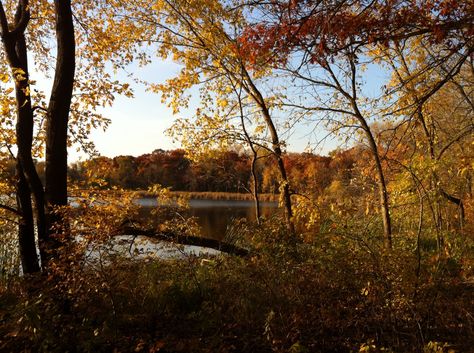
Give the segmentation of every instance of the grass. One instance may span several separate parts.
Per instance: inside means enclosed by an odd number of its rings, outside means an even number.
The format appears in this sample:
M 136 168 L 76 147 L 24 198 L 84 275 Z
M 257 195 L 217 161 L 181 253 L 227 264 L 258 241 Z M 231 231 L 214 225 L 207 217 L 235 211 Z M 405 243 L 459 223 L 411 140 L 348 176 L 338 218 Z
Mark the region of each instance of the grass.
M 178 191 L 172 191 L 171 194 L 173 196 L 199 200 L 239 200 L 252 201 L 254 200 L 253 196 L 249 193 L 242 193 L 220 192 L 200 192 Z M 280 196 L 276 194 L 266 194 L 259 194 L 259 200 L 265 202 L 278 202 Z M 138 194 L 143 197 L 155 197 L 156 195 L 143 191 Z

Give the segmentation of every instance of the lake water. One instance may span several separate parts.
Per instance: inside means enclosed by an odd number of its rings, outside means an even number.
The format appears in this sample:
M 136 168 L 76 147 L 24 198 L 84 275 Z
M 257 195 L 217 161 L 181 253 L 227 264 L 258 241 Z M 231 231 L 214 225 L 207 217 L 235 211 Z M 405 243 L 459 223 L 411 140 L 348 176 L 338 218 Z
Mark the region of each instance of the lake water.
M 253 201 L 239 200 L 189 200 L 190 208 L 185 216 L 189 216 L 196 217 L 201 230 L 201 236 L 216 239 L 222 239 L 224 236 L 228 227 L 234 219 L 244 218 L 250 221 L 255 221 L 255 207 Z M 261 202 L 261 215 L 268 217 L 275 213 L 280 212 L 278 206 L 278 202 Z M 157 206 L 156 199 L 150 198 L 142 198 L 137 201 L 144 208 L 144 215 L 149 214 L 152 208 Z

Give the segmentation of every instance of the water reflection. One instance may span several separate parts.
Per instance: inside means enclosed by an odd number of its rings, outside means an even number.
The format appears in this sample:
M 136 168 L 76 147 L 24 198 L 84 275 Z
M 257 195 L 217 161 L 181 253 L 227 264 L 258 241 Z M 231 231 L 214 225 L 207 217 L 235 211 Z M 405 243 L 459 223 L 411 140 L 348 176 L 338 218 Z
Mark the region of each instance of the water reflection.
M 187 212 L 186 216 L 196 217 L 197 221 L 201 228 L 201 235 L 208 238 L 221 239 L 224 237 L 227 227 L 234 219 L 244 218 L 251 221 L 255 221 L 255 207 L 253 201 L 239 200 L 190 200 L 190 208 Z M 267 217 L 279 211 L 277 202 L 261 202 L 261 215 Z M 143 208 L 143 216 L 150 216 L 151 209 L 157 206 L 156 199 L 144 198 L 137 201 Z

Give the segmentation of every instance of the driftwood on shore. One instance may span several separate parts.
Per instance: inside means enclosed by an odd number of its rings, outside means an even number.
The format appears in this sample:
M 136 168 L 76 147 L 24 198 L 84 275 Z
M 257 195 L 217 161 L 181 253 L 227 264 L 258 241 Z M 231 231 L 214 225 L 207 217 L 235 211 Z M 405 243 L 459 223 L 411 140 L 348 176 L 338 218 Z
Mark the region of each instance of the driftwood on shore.
M 246 249 L 235 245 L 214 239 L 179 234 L 171 232 L 159 232 L 152 229 L 143 229 L 131 226 L 125 225 L 116 230 L 115 235 L 120 235 L 143 236 L 153 239 L 170 242 L 183 245 L 190 245 L 204 247 L 214 249 L 229 254 L 242 257 L 248 256 L 250 252 Z

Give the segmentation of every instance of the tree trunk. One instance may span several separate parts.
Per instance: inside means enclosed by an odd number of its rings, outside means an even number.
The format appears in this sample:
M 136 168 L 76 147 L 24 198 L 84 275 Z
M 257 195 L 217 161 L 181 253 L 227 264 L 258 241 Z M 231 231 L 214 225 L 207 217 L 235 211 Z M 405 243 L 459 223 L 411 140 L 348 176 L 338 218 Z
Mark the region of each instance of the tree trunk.
M 205 238 L 201 236 L 184 235 L 172 232 L 159 232 L 152 229 L 141 229 L 127 226 L 123 226 L 115 231 L 116 236 L 126 234 L 132 236 L 145 236 L 153 239 L 165 241 L 172 243 L 184 245 L 190 245 L 210 248 L 234 255 L 244 257 L 249 255 L 251 251 L 233 244 L 220 241 L 215 239 Z M 135 242 L 135 239 L 131 240 Z
M 257 224 L 260 225 L 260 219 L 261 215 L 260 208 L 260 203 L 258 189 L 258 178 L 257 174 L 256 167 L 258 156 L 258 154 L 250 137 L 246 128 L 243 109 L 242 104 L 241 95 L 239 91 L 238 100 L 239 104 L 241 123 L 245 138 L 252 152 L 251 170 L 251 174 L 253 183 L 252 194 L 254 199 L 255 211 L 255 215 Z
M 249 84 L 252 89 L 247 91 L 249 92 L 262 111 L 263 119 L 264 119 L 272 141 L 272 146 L 273 154 L 277 161 L 278 170 L 280 173 L 280 194 L 283 200 L 283 206 L 285 210 L 285 219 L 288 230 L 291 235 L 295 235 L 295 227 L 293 223 L 293 212 L 291 202 L 290 186 L 286 172 L 285 164 L 283 162 L 282 154 L 280 144 L 280 140 L 276 128 L 264 99 L 262 95 L 250 78 L 249 74 L 245 72 Z
M 375 141 L 371 133 L 366 130 L 366 133 L 369 138 L 369 143 L 372 151 L 376 166 L 377 176 L 378 174 L 377 183 L 379 191 L 379 200 L 382 216 L 384 239 L 384 247 L 388 250 L 392 249 L 392 237 L 391 220 L 389 212 L 389 208 L 388 195 L 384 174 L 382 166 Z
M 253 98 L 255 102 L 260 108 L 266 125 L 271 136 L 273 154 L 277 160 L 277 164 L 281 179 L 280 184 L 280 191 L 285 212 L 285 219 L 288 231 L 292 235 L 296 234 L 293 219 L 293 215 L 289 182 L 286 172 L 286 169 L 283 162 L 281 148 L 278 133 L 272 119 L 264 98 L 261 93 L 255 85 L 249 74 L 243 66 L 242 68 L 242 73 L 246 80 L 246 82 L 249 86 L 244 85 L 243 87 L 246 91 Z
M 43 186 L 36 169 L 32 156 L 32 149 L 34 126 L 34 114 L 31 102 L 31 98 L 28 93 L 30 88 L 28 70 L 26 45 L 24 35 L 19 35 L 16 45 L 16 53 L 18 61 L 14 60 L 10 62 L 14 71 L 19 68 L 23 71 L 22 78 L 18 79 L 15 86 L 17 109 L 17 119 L 16 132 L 18 152 L 18 160 L 30 190 L 33 195 L 35 203 L 36 224 L 37 228 L 38 238 L 40 242 L 45 238 L 47 230 L 46 227 L 44 203 L 44 191 Z
M 358 111 L 356 108 L 356 116 L 361 124 L 364 131 L 369 142 L 370 149 L 374 159 L 376 168 L 377 178 L 377 184 L 379 192 L 379 199 L 380 209 L 382 216 L 383 229 L 384 239 L 384 247 L 388 250 L 392 249 L 392 238 L 391 219 L 389 209 L 388 195 L 384 173 L 382 165 L 378 151 L 377 145 L 368 125 L 366 121 L 362 115 Z
M 45 174 L 46 178 L 45 193 L 46 197 L 48 226 L 50 231 L 59 234 L 64 234 L 68 229 L 66 221 L 60 212 L 56 212 L 58 207 L 67 206 L 67 138 L 68 120 L 73 88 L 75 68 L 75 40 L 71 4 L 71 0 L 55 0 L 57 51 L 57 57 L 55 75 L 47 115 L 46 142 L 46 163 Z
M 16 195 L 19 214 L 18 236 L 21 262 L 23 271 L 25 274 L 38 272 L 40 271 L 40 267 L 36 250 L 36 246 L 34 234 L 34 225 L 33 212 L 31 200 L 31 195 L 29 187 L 20 164 L 21 163 L 17 162 L 17 176 Z
M 40 240 L 44 237 L 46 229 L 45 223 L 43 186 L 35 167 L 31 153 L 34 127 L 33 111 L 31 103 L 26 42 L 24 33 L 30 20 L 29 5 L 27 0 L 19 0 L 13 25 L 9 26 L 2 4 L 0 2 L 0 16 L 1 36 L 7 60 L 15 80 L 15 89 L 17 109 L 16 137 L 17 141 L 17 171 L 18 175 L 17 198 L 18 207 L 22 214 L 19 229 L 20 250 L 22 258 L 29 258 L 36 257 L 36 248 L 33 252 L 32 244 L 35 244 L 34 220 L 31 202 L 31 192 L 34 196 L 38 237 Z M 33 263 L 23 263 L 25 273 L 40 269 Z
M 258 177 L 256 171 L 257 154 L 253 147 L 252 148 L 253 155 L 252 157 L 251 168 L 251 172 L 253 183 L 253 192 L 252 190 L 254 200 L 255 210 L 255 215 L 257 224 L 260 225 L 260 219 L 261 215 L 260 208 L 260 203 L 258 191 Z
M 376 167 L 378 176 L 378 180 L 377 182 L 379 190 L 380 207 L 381 207 L 383 225 L 384 239 L 384 247 L 388 250 L 392 249 L 392 237 L 391 220 L 389 212 L 388 192 L 387 191 L 385 179 L 381 163 L 380 158 L 377 152 L 375 150 L 374 156 L 376 163 Z
M 282 153 L 279 140 L 277 131 L 269 113 L 268 108 L 264 105 L 261 106 L 263 115 L 271 136 L 273 153 L 277 160 L 277 164 L 281 179 L 280 186 L 280 193 L 282 198 L 285 211 L 285 218 L 288 230 L 291 234 L 295 234 L 295 230 L 293 222 L 293 215 L 289 183 L 287 175 L 282 156 Z

